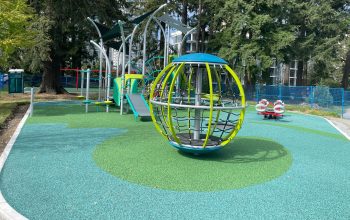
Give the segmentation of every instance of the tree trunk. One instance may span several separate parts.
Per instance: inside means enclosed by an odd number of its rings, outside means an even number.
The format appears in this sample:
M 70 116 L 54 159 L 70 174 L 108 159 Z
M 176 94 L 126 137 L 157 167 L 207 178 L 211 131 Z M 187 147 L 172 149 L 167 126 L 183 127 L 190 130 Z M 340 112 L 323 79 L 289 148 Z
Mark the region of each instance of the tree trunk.
M 251 70 L 250 66 L 246 66 L 244 69 L 244 86 L 250 86 L 251 84 Z
M 200 45 L 201 29 L 201 23 L 202 7 L 202 0 L 199 0 L 198 15 L 198 20 L 197 31 L 196 46 L 196 51 L 199 52 L 200 50 Z
M 162 56 L 163 56 L 165 49 L 166 51 L 165 44 L 165 38 L 168 36 L 164 36 L 162 31 L 160 27 L 157 28 L 160 33 L 159 37 L 160 35 L 159 50 L 159 55 Z M 168 31 L 166 29 L 166 24 L 162 22 L 160 22 L 162 26 L 162 28 L 166 31 L 164 32 Z M 167 3 L 167 0 L 164 0 L 163 3 Z
M 297 72 L 297 86 L 302 86 L 307 85 L 307 73 L 308 72 L 304 73 L 304 67 L 303 63 L 305 63 L 301 60 L 298 61 Z
M 53 19 L 55 24 L 54 24 L 49 32 L 52 42 L 50 48 L 50 60 L 43 62 L 44 66 L 43 71 L 42 81 L 39 89 L 39 93 L 47 93 L 60 94 L 64 93 L 64 89 L 61 85 L 60 80 L 61 73 L 60 70 L 62 62 L 63 57 L 62 56 L 64 50 L 64 45 L 66 36 L 64 35 L 62 26 L 62 22 L 55 18 L 56 20 Z M 49 16 L 55 17 L 51 13 Z
M 342 85 L 344 89 L 347 89 L 349 84 L 349 80 L 350 66 L 350 51 L 348 51 L 346 57 L 345 64 L 343 70 Z
M 76 53 L 71 56 L 72 60 L 71 67 L 74 68 L 81 68 L 81 55 L 83 51 L 82 46 L 78 44 L 78 48 L 76 52 Z M 79 42 L 79 33 L 76 33 L 75 30 L 72 34 L 71 38 L 72 40 L 72 44 L 70 45 L 74 46 L 77 45 L 77 42 Z M 65 41 L 66 37 L 65 37 L 61 40 Z
M 182 3 L 181 21 L 183 24 L 187 25 L 188 21 L 188 0 L 183 0 Z M 186 39 L 184 43 L 182 46 L 182 48 L 178 48 L 181 50 L 181 54 L 185 54 L 186 52 Z M 182 40 L 185 35 L 183 32 L 182 36 Z
M 60 83 L 60 74 L 61 76 L 60 69 L 60 60 L 56 58 L 55 57 L 52 61 L 48 61 L 44 62 L 44 70 L 42 78 L 42 82 L 40 87 L 39 89 L 39 93 L 47 93 L 62 94 L 64 91 Z
M 205 44 L 206 46 L 205 41 L 205 36 L 206 32 L 205 31 L 205 27 L 204 27 L 200 30 L 202 30 L 201 33 L 201 48 L 200 52 L 206 52 L 206 51 Z

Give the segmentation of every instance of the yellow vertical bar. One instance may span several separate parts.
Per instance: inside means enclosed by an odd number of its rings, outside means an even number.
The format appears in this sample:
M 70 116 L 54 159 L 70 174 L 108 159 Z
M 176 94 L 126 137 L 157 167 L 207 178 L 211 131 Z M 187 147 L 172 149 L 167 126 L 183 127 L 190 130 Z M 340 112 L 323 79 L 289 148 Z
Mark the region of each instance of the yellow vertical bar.
M 210 94 L 209 93 L 210 108 L 208 125 L 207 132 L 205 140 L 203 144 L 203 148 L 205 148 L 207 144 L 211 131 L 210 132 L 212 120 L 213 114 L 213 92 L 212 79 L 210 67 L 208 63 L 206 63 L 206 67 L 208 75 L 209 84 L 209 88 Z
M 153 83 L 151 88 L 150 97 L 149 108 L 150 106 L 150 112 L 153 124 L 154 124 L 156 129 L 164 138 L 168 139 L 167 137 L 157 123 L 154 114 L 153 106 L 151 102 L 151 101 L 154 97 L 154 93 L 157 85 L 161 79 L 164 74 L 174 65 L 171 63 L 165 68 L 161 71 Z
M 214 66 L 214 68 L 215 76 L 217 80 L 219 92 L 220 97 L 219 95 L 218 105 L 219 104 L 220 106 L 221 102 L 221 96 L 222 98 L 221 90 L 222 92 L 221 83 L 221 79 L 216 70 Z M 217 110 L 217 112 L 215 122 L 214 128 L 212 130 L 212 135 L 215 130 L 218 123 L 219 118 L 220 114 L 220 110 Z
M 168 73 L 162 83 L 161 91 L 160 96 L 162 99 L 163 95 L 163 94 L 165 90 L 165 88 L 168 82 L 168 80 L 177 66 L 175 64 L 170 71 Z M 163 118 L 167 125 L 169 128 L 169 126 L 166 119 L 164 111 L 164 106 L 159 107 L 161 108 L 161 110 Z
M 168 126 L 176 143 L 181 144 L 181 142 L 177 136 L 176 135 L 175 129 L 172 122 L 171 111 L 172 110 L 170 105 L 172 100 L 172 95 L 174 88 L 176 80 L 180 72 L 182 71 L 185 64 L 186 63 L 181 63 L 180 67 L 179 67 L 175 73 L 174 77 L 172 80 L 169 91 L 168 98 Z
M 225 69 L 229 72 L 236 82 L 239 89 L 241 98 L 241 102 L 243 109 L 241 109 L 239 118 L 235 128 L 230 132 L 231 133 L 224 138 L 227 139 L 220 144 L 223 146 L 224 146 L 230 142 L 237 134 L 242 125 L 245 114 L 245 109 L 246 105 L 245 100 L 245 94 L 242 86 L 239 79 L 235 73 L 228 65 L 224 65 Z
M 190 101 L 191 95 L 190 97 L 191 93 L 191 81 L 192 79 L 193 69 L 194 68 L 190 67 L 191 71 L 190 72 L 188 84 L 188 103 L 191 103 L 191 99 Z M 191 124 L 190 113 L 191 109 L 189 107 L 188 109 L 188 126 L 189 134 L 191 134 Z

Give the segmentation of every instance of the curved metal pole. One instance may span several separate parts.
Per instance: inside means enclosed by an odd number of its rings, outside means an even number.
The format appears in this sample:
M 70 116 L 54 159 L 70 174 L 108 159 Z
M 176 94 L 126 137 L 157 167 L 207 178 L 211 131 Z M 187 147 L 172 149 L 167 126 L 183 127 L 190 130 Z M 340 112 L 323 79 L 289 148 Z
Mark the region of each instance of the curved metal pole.
M 91 71 L 89 67 L 86 71 L 87 78 L 86 79 L 86 91 L 85 106 L 85 112 L 88 113 L 89 100 L 89 96 L 90 82 L 90 75 Z
M 131 36 L 130 37 L 129 44 L 129 53 L 128 68 L 128 74 L 132 73 L 131 72 L 131 68 L 132 56 L 132 47 L 133 39 L 137 29 L 139 26 L 139 24 L 137 24 L 134 28 L 132 34 L 127 37 Z M 127 39 L 126 40 L 127 42 Z
M 120 56 L 121 50 L 122 52 L 123 44 L 121 44 L 118 50 L 117 61 L 117 70 L 116 77 L 119 77 L 119 69 L 120 61 L 119 63 Z M 126 41 L 128 41 L 128 40 L 131 36 L 132 35 L 128 35 L 126 38 Z
M 167 51 L 167 40 L 166 33 L 163 27 L 157 18 L 153 18 L 154 22 L 155 20 L 156 22 L 160 28 L 163 34 L 164 38 L 164 69 L 167 65 L 167 57 L 166 53 L 167 55 L 166 49 Z
M 170 27 L 167 23 L 167 38 L 166 53 L 167 51 L 166 56 L 166 62 L 168 65 L 169 57 L 169 52 L 170 38 Z
M 123 103 L 124 95 L 125 77 L 125 61 L 126 47 L 125 43 L 126 41 L 124 33 L 122 21 L 118 20 L 118 24 L 120 28 L 121 32 L 122 42 L 123 53 L 122 62 L 122 80 L 121 93 L 120 97 L 121 101 L 120 106 L 120 113 L 122 116 L 123 112 Z
M 188 35 L 193 33 L 193 32 L 197 30 L 197 27 L 196 27 L 192 29 L 185 34 L 180 44 L 180 48 L 178 54 L 178 56 L 181 56 L 182 54 L 182 47 Z
M 107 85 L 107 89 L 106 100 L 109 101 L 110 86 L 111 70 L 111 64 L 109 59 L 104 48 L 99 46 L 97 43 L 91 40 L 90 39 L 90 43 L 91 43 L 97 48 L 101 51 L 102 51 L 102 53 L 106 60 L 107 68 L 107 76 L 108 80 Z M 106 112 L 109 112 L 109 105 L 107 105 L 106 110 Z
M 103 57 L 102 52 L 100 49 L 99 59 L 100 57 L 99 74 L 99 88 L 98 101 L 101 101 L 101 95 L 102 79 L 102 67 Z M 93 24 L 93 25 L 97 31 L 99 36 L 100 42 L 100 46 L 103 47 L 103 40 L 102 35 L 99 29 L 93 20 L 89 17 L 86 18 Z
M 196 28 L 194 28 L 192 29 L 185 34 L 180 44 L 180 47 L 178 52 L 178 56 L 181 56 L 182 54 L 182 46 L 186 39 L 188 35 L 192 33 L 198 29 Z M 176 83 L 176 95 L 179 96 L 181 91 L 180 90 L 180 77 L 178 77 Z
M 168 5 L 166 4 L 161 5 L 154 13 L 153 11 L 153 13 L 148 20 L 146 24 L 145 29 L 143 35 L 143 59 L 142 70 L 142 74 L 145 75 L 145 65 L 147 58 L 146 53 L 146 49 L 147 43 L 146 45 L 147 35 L 147 30 L 151 20 L 152 20 L 155 15 L 156 14 L 162 9 L 166 6 Z

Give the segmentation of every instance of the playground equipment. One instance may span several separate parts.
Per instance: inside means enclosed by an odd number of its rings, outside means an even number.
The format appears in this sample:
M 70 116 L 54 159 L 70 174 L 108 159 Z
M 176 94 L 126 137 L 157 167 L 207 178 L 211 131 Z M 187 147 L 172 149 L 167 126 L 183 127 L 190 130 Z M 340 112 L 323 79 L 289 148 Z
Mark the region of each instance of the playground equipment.
M 191 28 L 174 19 L 168 14 L 164 13 L 160 16 L 156 17 L 157 14 L 168 5 L 164 4 L 159 7 L 129 21 L 129 24 L 133 25 L 132 33 L 126 34 L 124 27 L 126 22 L 120 21 L 111 28 L 110 29 L 88 17 L 88 19 L 94 26 L 98 32 L 100 43 L 99 45 L 93 41 L 91 41 L 100 52 L 100 75 L 102 72 L 102 55 L 105 59 L 107 68 L 111 66 L 104 47 L 104 43 L 118 50 L 116 78 L 114 81 L 114 91 L 113 95 L 115 104 L 120 107 L 120 114 L 123 114 L 124 108 L 124 101 L 125 99 L 134 112 L 135 118 L 140 117 L 148 117 L 150 116 L 148 104 L 143 96 L 150 91 L 144 86 L 150 86 L 161 71 L 161 65 L 165 68 L 168 62 L 169 53 L 170 31 L 170 27 L 181 31 L 185 36 L 182 40 L 182 44 L 188 35 L 196 30 L 196 28 Z M 164 56 L 156 56 L 149 58 L 149 54 L 146 53 L 147 49 L 147 32 L 151 21 L 154 21 L 159 27 L 164 38 Z M 134 65 L 133 55 L 132 51 L 133 45 L 133 41 L 135 34 L 141 23 L 147 19 L 147 21 L 144 27 L 143 33 L 142 64 L 141 68 Z M 109 101 L 109 94 L 110 72 L 104 77 L 108 80 L 107 84 L 106 101 Z M 142 72 L 141 77 L 131 73 L 132 70 L 138 70 L 139 68 Z M 140 86 L 134 86 L 140 84 L 140 81 L 143 86 L 142 91 L 135 92 L 135 88 L 140 88 Z M 119 41 L 110 41 L 110 40 L 118 37 Z M 119 75 L 120 65 L 121 67 L 121 78 Z M 177 87 L 177 93 L 179 93 L 179 87 Z M 162 21 L 165 25 L 165 29 L 163 26 Z M 176 84 L 180 84 L 179 80 Z
M 228 66 L 226 61 L 214 55 L 197 53 L 185 55 L 177 58 L 160 73 L 153 83 L 150 95 L 150 109 L 152 119 L 156 128 L 170 143 L 174 147 L 182 151 L 197 154 L 210 152 L 218 150 L 229 143 L 236 136 L 242 125 L 246 107 L 244 91 L 238 77 L 232 69 Z M 230 78 L 226 81 L 227 85 L 227 89 L 221 90 L 221 78 Z M 214 88 L 214 84 L 219 85 Z
M 108 32 L 107 31 L 107 29 L 97 23 L 95 23 L 92 19 L 88 17 L 87 19 L 92 23 L 96 30 L 98 34 L 100 42 L 99 45 L 102 48 L 104 44 L 103 43 L 102 31 L 104 33 Z M 101 96 L 102 80 L 102 71 L 103 59 L 103 55 L 102 50 L 100 50 L 99 57 L 99 94 L 98 98 L 99 102 L 101 100 Z M 103 31 L 104 30 L 106 31 Z
M 106 82 L 106 95 L 104 103 L 106 104 L 106 112 L 109 112 L 109 105 L 111 104 L 110 97 L 110 90 L 111 72 L 111 64 L 106 52 L 105 48 L 98 45 L 98 44 L 91 40 L 90 43 L 92 43 L 98 50 L 102 52 L 103 56 L 105 57 L 106 63 L 106 67 L 107 69 L 105 78 Z
M 259 101 L 259 103 L 255 106 L 257 113 L 264 116 L 264 118 L 273 119 L 278 119 L 279 117 L 283 117 L 283 114 L 285 110 L 285 106 L 282 100 L 278 100 L 271 105 L 266 99 L 263 99 Z
M 88 113 L 89 111 L 89 105 L 91 105 L 92 104 L 97 106 L 97 110 L 98 109 L 100 108 L 98 107 L 103 105 L 106 106 L 106 112 L 109 112 L 109 107 L 112 103 L 112 101 L 108 100 L 103 101 L 95 100 L 90 99 L 90 82 L 91 70 L 89 69 L 85 70 L 82 70 L 80 71 L 82 76 L 81 79 L 81 87 L 80 96 L 78 96 L 79 99 L 83 99 L 82 103 L 85 105 L 85 112 Z M 85 86 L 86 84 L 85 91 L 85 96 L 83 96 L 84 83 L 84 79 L 85 79 L 84 75 L 86 75 L 86 80 Z
M 123 87 L 126 88 L 126 92 L 125 96 L 128 104 L 133 112 L 135 119 L 139 118 L 143 119 L 150 118 L 150 113 L 148 104 L 143 95 L 141 92 L 143 90 L 144 86 L 144 76 L 141 74 L 125 74 L 125 84 L 127 85 L 122 85 L 123 81 L 121 77 L 115 78 L 114 80 L 114 84 L 113 97 L 115 101 L 116 106 L 121 106 L 122 102 L 121 96 L 122 92 L 121 88 Z

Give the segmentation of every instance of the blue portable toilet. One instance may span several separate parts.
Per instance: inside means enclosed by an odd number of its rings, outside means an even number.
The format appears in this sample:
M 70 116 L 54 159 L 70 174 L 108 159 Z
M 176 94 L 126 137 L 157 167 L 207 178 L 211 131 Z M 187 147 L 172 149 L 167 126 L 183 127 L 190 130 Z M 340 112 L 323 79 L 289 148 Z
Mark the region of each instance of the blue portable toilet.
M 4 86 L 4 76 L 1 72 L 0 75 L 0 91 Z
M 8 91 L 10 94 L 13 93 L 23 93 L 24 91 L 24 76 L 23 78 L 24 70 L 22 69 L 10 69 L 9 72 L 8 87 Z

